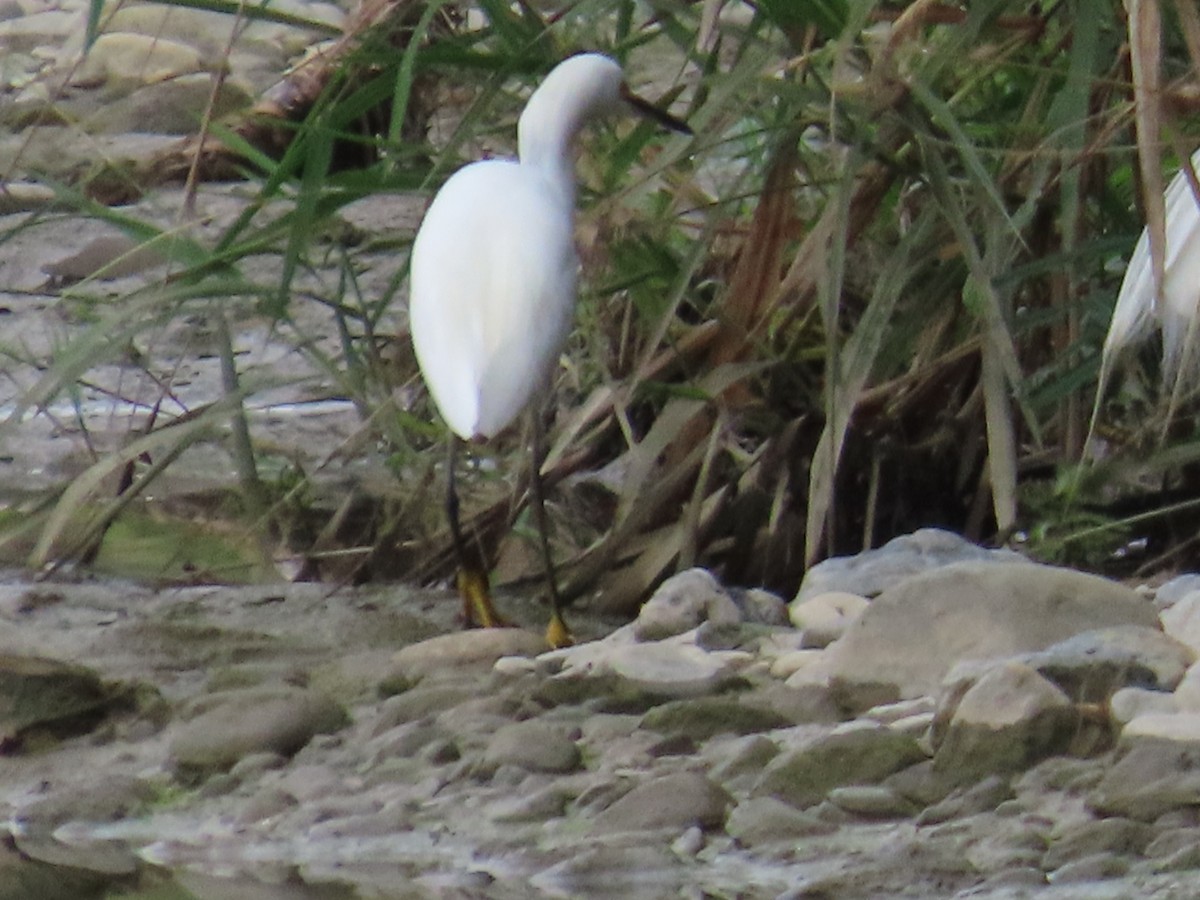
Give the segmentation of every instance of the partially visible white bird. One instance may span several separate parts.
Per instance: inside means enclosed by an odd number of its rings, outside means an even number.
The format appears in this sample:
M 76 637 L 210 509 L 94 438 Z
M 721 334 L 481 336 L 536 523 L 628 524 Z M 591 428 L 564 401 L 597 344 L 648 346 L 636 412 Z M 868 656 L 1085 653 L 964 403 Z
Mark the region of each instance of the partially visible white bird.
M 1200 316 L 1200 207 L 1184 172 L 1179 171 L 1165 191 L 1165 225 L 1164 280 L 1160 298 L 1155 289 L 1148 228 L 1144 228 L 1128 263 L 1112 316 L 1103 351 L 1100 387 L 1102 391 L 1116 356 L 1126 345 L 1146 337 L 1156 322 L 1163 335 L 1163 384 L 1173 385 L 1179 376 L 1189 376 L 1200 368 L 1199 348 L 1188 350 L 1189 333 L 1200 329 L 1194 324 Z M 1191 158 L 1192 167 L 1200 172 L 1200 153 L 1199 149 Z M 1194 342 L 1200 339 L 1198 333 L 1189 339 Z
M 688 132 L 687 126 L 628 91 L 618 64 L 604 55 L 589 53 L 571 57 L 557 66 L 531 96 L 518 122 L 518 160 L 495 159 L 471 163 L 454 174 L 438 192 L 416 236 L 411 258 L 410 329 L 419 366 L 439 412 L 457 437 L 467 441 L 491 438 L 508 426 L 547 386 L 571 326 L 579 264 L 573 240 L 575 181 L 571 149 L 574 138 L 586 122 L 628 105 L 673 129 Z M 454 474 L 456 440 L 451 440 L 446 505 L 460 566 L 458 585 L 469 618 L 484 626 L 503 624 L 491 605 L 484 567 L 471 560 L 459 526 Z M 547 639 L 555 647 L 569 642 L 549 550 L 540 475 L 543 447 L 541 416 L 535 414 L 532 485 L 552 610 Z

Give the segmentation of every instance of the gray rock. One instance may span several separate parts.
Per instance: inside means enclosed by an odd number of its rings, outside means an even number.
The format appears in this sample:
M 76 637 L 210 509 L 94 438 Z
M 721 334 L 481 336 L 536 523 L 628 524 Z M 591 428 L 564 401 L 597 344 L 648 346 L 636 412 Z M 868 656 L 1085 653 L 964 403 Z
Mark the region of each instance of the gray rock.
M 494 821 L 501 823 L 513 823 L 540 822 L 563 816 L 568 802 L 571 798 L 569 793 L 554 784 L 530 794 L 506 797 L 489 807 L 489 814 Z
M 828 794 L 828 801 L 844 811 L 857 816 L 873 818 L 903 818 L 913 815 L 917 810 L 916 806 L 906 797 L 886 785 L 850 785 L 831 789 Z
M 1098 853 L 1071 862 L 1047 874 L 1047 881 L 1052 885 L 1092 882 L 1123 876 L 1129 871 L 1129 860 L 1109 853 Z
M 503 726 L 491 737 L 483 756 L 483 766 L 495 768 L 509 764 L 533 772 L 565 773 L 578 769 L 581 759 L 579 749 L 574 740 L 563 727 L 536 720 L 528 720 Z
M 946 798 L 955 788 L 946 778 L 934 770 L 932 759 L 924 759 L 916 763 L 898 771 L 884 779 L 882 783 L 886 784 L 905 797 L 911 800 L 918 806 L 928 806 L 939 802 Z
M 1058 685 L 1076 702 L 1106 703 L 1116 690 L 1128 686 L 1164 691 L 1174 690 L 1196 657 L 1191 648 L 1153 627 L 1131 625 L 1089 630 L 1054 644 L 1042 651 L 1021 656 L 1021 660 Z
M 1164 632 L 1192 648 L 1194 652 L 1200 653 L 1200 583 L 1197 588 L 1191 589 L 1160 612 L 1160 619 Z M 1200 582 L 1200 576 L 1191 576 L 1195 581 Z
M 192 717 L 177 727 L 170 743 L 171 757 L 179 770 L 226 770 L 245 756 L 263 752 L 291 755 L 306 745 L 315 735 L 337 731 L 347 723 L 346 713 L 333 701 L 315 692 L 291 687 L 265 687 L 222 692 L 204 697 Z
M 598 814 L 592 822 L 592 830 L 597 833 L 609 833 L 665 829 L 676 831 L 695 826 L 707 829 L 723 826 L 732 799 L 724 789 L 703 775 L 692 772 L 682 772 L 652 778 L 639 784 Z
M 0 41 L 5 53 L 42 50 L 48 47 L 60 46 L 74 33 L 78 32 L 80 23 L 77 11 L 62 9 L 47 9 L 32 14 L 6 20 L 0 23 Z
M 773 796 L 799 808 L 806 808 L 822 801 L 831 789 L 842 786 L 877 783 L 891 774 L 925 758 L 916 740 L 877 723 L 855 722 L 819 736 L 799 748 L 783 752 L 770 763 L 752 791 L 752 796 Z
M 725 827 L 727 833 L 743 847 L 753 849 L 772 844 L 782 843 L 790 845 L 805 838 L 830 833 L 836 830 L 837 826 L 820 818 L 810 811 L 800 810 L 773 797 L 766 796 L 749 798 L 738 803 L 729 814 Z
M 448 871 L 435 867 L 433 871 L 411 877 L 411 885 L 408 891 L 400 894 L 403 900 L 407 900 L 411 897 L 471 897 L 486 896 L 490 889 L 494 888 L 496 879 L 491 873 L 480 869 L 465 868 Z M 291 896 L 274 894 L 263 900 L 291 900 Z M 194 891 L 191 882 L 184 882 L 185 886 Z M 404 879 L 407 887 L 410 879 Z M 209 889 L 205 894 L 213 892 Z
M 276 816 L 293 809 L 297 806 L 297 800 L 293 795 L 277 786 L 272 785 L 256 791 L 242 807 L 237 819 L 240 824 L 252 824 Z
M 435 742 L 448 741 L 449 737 L 445 729 L 428 720 L 420 720 L 399 725 L 379 734 L 372 733 L 372 737 L 366 743 L 372 763 L 414 757 L 421 753 L 427 746 Z
M 704 831 L 697 826 L 692 826 L 685 831 L 671 843 L 670 848 L 676 855 L 682 858 L 695 858 L 704 847 L 706 842 Z
M 1200 664 L 1193 664 L 1184 675 L 1171 696 L 1179 709 L 1189 711 L 1200 712 Z
M 509 724 L 516 719 L 516 704 L 511 698 L 489 692 L 474 699 L 462 702 L 438 715 L 434 721 L 447 735 L 481 744 L 486 743 L 496 730 Z
M 439 766 L 460 761 L 462 757 L 461 752 L 457 744 L 450 740 L 437 738 L 423 745 L 418 754 L 420 760 L 435 766 Z
M 1122 742 L 1128 745 L 1136 741 L 1153 740 L 1168 740 L 1184 745 L 1194 745 L 1200 748 L 1200 713 L 1192 712 L 1158 713 L 1151 712 L 1135 717 L 1126 724 L 1121 733 Z
M 325 843 L 351 838 L 362 838 L 383 837 L 401 832 L 411 827 L 411 817 L 405 811 L 394 809 L 383 812 L 373 810 L 366 812 L 332 816 L 315 823 L 307 830 L 306 839 L 315 844 Z
M 1051 845 L 1043 857 L 1042 864 L 1047 871 L 1059 869 L 1069 863 L 1100 854 L 1127 855 L 1140 855 L 1154 836 L 1154 828 L 1144 823 L 1118 817 L 1085 821 L 1067 828 L 1060 835 L 1053 837 Z
M 95 276 L 104 279 L 122 278 L 167 262 L 161 250 L 138 241 L 124 234 L 106 234 L 92 240 L 80 250 L 43 266 L 42 270 L 53 278 L 68 282 L 77 281 Z
M 280 769 L 287 763 L 286 757 L 273 752 L 262 752 L 243 757 L 230 769 L 229 774 L 235 781 L 240 782 L 259 779 L 267 772 Z
M 371 730 L 372 735 L 381 734 L 399 725 L 442 713 L 464 702 L 478 697 L 481 689 L 479 685 L 468 682 L 440 683 L 435 682 L 430 684 L 421 684 L 394 696 L 387 698 L 381 706 L 375 722 Z
M 935 746 L 934 767 L 957 784 L 971 782 L 991 773 L 1019 771 L 1040 758 L 1067 747 L 1075 730 L 1077 717 L 1073 705 L 1064 693 L 1029 666 L 1015 661 L 1004 661 L 990 668 L 963 692 L 948 692 L 945 707 L 939 710 L 933 733 Z
M 1043 829 L 1033 817 L 1014 816 L 1005 818 L 995 818 L 983 834 L 982 840 L 974 842 L 967 850 L 967 858 L 973 867 L 982 873 L 991 873 L 1029 868 L 1036 868 L 1039 872 L 1048 842 Z
M 527 630 L 511 628 L 481 628 L 436 636 L 401 648 L 393 657 L 393 677 L 413 683 L 431 675 L 449 672 L 476 671 L 487 671 L 503 656 L 535 656 L 548 649 L 544 636 Z
M 982 548 L 949 531 L 933 528 L 926 528 L 893 539 L 882 547 L 852 556 L 830 558 L 810 568 L 807 572 L 792 607 L 819 593 L 830 591 L 842 591 L 866 597 L 874 597 L 909 576 L 961 562 L 999 562 L 1026 563 L 1025 558 L 1009 550 Z
M 0 654 L 0 752 L 17 752 L 30 733 L 37 732 L 61 737 L 86 733 L 96 727 L 112 707 L 127 704 L 128 699 L 121 690 L 107 687 L 95 672 L 85 667 L 34 656 Z
M 991 874 L 968 893 L 959 896 L 1019 898 L 1029 896 L 1031 890 L 1046 887 L 1046 877 L 1040 867 L 1029 865 L 1016 865 Z
M 602 844 L 570 854 L 568 858 L 534 875 L 528 885 L 546 897 L 581 897 L 620 900 L 631 897 L 658 896 L 675 893 L 683 865 L 676 854 L 665 847 L 643 844 L 628 846 Z
M 771 657 L 770 673 L 773 677 L 790 680 L 794 675 L 800 683 L 806 681 L 803 671 L 812 665 L 817 664 L 823 659 L 823 655 L 818 649 L 797 649 L 783 651 Z M 797 644 L 801 638 L 797 634 Z M 809 683 L 815 683 L 815 680 L 808 680 Z
M 709 769 L 711 776 L 722 784 L 727 784 L 732 780 L 748 776 L 756 778 L 766 765 L 779 754 L 780 750 L 776 742 L 764 736 L 758 735 L 752 735 L 725 742 L 715 748 L 710 743 L 705 749 L 710 755 L 711 762 Z
M 967 785 L 932 803 L 923 810 L 917 820 L 918 825 L 929 825 L 978 814 L 995 811 L 999 805 L 1014 797 L 1009 778 L 996 775 L 990 775 L 977 782 Z M 938 788 L 947 782 L 938 780 Z M 897 780 L 889 779 L 889 783 L 895 784 Z
M 1063 792 L 1075 795 L 1081 794 L 1096 788 L 1107 769 L 1095 760 L 1066 756 L 1055 756 L 1044 760 L 1013 779 L 1014 786 L 1021 797 L 1028 798 L 1028 802 L 1036 804 L 1043 795 L 1052 792 Z
M 120 32 L 98 35 L 79 65 L 73 69 L 72 85 L 102 88 L 109 92 L 128 90 L 134 87 L 175 78 L 186 74 L 205 71 L 206 63 L 201 53 L 185 44 L 155 36 Z
M 934 721 L 934 712 L 927 713 L 919 713 L 890 723 L 890 727 L 899 732 L 910 735 L 921 740 L 929 733 Z
M 639 641 L 656 641 L 686 632 L 707 622 L 719 625 L 739 625 L 743 619 L 742 614 L 735 602 L 707 570 L 694 568 L 669 577 L 643 605 L 634 624 L 634 633 Z
M 286 778 L 282 783 L 289 786 L 298 797 L 307 795 L 303 812 L 309 819 L 310 825 L 328 820 L 357 818 L 379 812 L 379 805 L 366 795 L 349 789 L 354 782 L 338 773 L 319 765 L 297 767 L 305 770 L 304 774 L 317 780 L 318 785 L 298 794 L 295 790 L 298 777 Z
M 1147 714 L 1172 714 L 1179 711 L 1181 705 L 1175 694 L 1133 687 L 1118 689 L 1111 697 L 1109 703 L 1109 713 L 1114 724 L 1119 728 L 1125 725 L 1136 717 Z
M 610 772 L 599 776 L 590 782 L 576 797 L 573 810 L 586 818 L 593 818 L 600 812 L 611 806 L 637 785 L 631 777 L 619 775 Z
M 630 689 L 660 697 L 675 698 L 696 697 L 717 691 L 737 675 L 726 658 L 693 645 L 661 641 L 652 643 L 615 645 L 607 658 L 607 667 Z
M 1173 606 L 1189 593 L 1200 590 L 1200 574 L 1194 573 L 1185 573 L 1172 578 L 1161 585 L 1154 591 L 1154 601 L 1157 608 L 1161 611 L 1165 611 Z
M 1151 861 L 1148 867 L 1151 872 L 1162 873 L 1169 873 L 1200 869 L 1200 845 L 1194 845 L 1182 847 L 1170 855 Z
M 787 601 L 779 596 L 760 587 L 740 590 L 731 590 L 730 595 L 741 612 L 744 622 L 783 627 L 789 624 Z
M 1141 851 L 1144 856 L 1151 859 L 1168 858 L 1185 849 L 1200 850 L 1200 828 L 1194 827 L 1178 827 L 1159 831 L 1145 846 Z
M 1101 815 L 1121 816 L 1142 821 L 1152 821 L 1169 810 L 1200 805 L 1200 743 L 1182 742 L 1160 738 L 1130 740 L 1123 734 L 1118 759 L 1104 774 L 1099 783 L 1088 797 L 1088 804 Z
M 86 119 L 81 126 L 91 133 L 114 134 L 136 131 L 169 135 L 185 135 L 197 132 L 212 95 L 212 76 L 206 73 L 197 73 L 148 84 L 140 87 Z M 223 81 L 213 106 L 214 115 L 219 118 L 249 105 L 252 98 L 246 87 L 228 79 Z M 107 277 L 121 277 L 109 273 Z
M 743 633 L 740 623 L 706 621 L 692 632 L 694 644 L 702 649 L 710 651 L 720 651 L 733 650 L 741 645 L 743 641 Z
M 1042 649 L 1081 632 L 1108 626 L 1133 625 L 1156 627 L 1158 618 L 1151 605 L 1131 590 L 1108 580 L 1069 570 L 1031 564 L 1015 565 L 983 562 L 957 564 L 912 577 L 881 594 L 839 640 L 825 651 L 827 657 L 822 667 L 847 704 L 856 709 L 891 700 L 935 693 L 943 677 L 959 660 L 999 658 Z
M 932 697 L 919 697 L 893 703 L 884 704 L 868 709 L 862 714 L 862 718 L 871 719 L 878 722 L 891 725 L 917 717 L 921 717 L 937 712 L 937 703 Z
M 825 647 L 842 636 L 846 630 L 869 606 L 869 601 L 862 596 L 841 591 L 830 591 L 812 595 L 802 602 L 794 603 L 789 611 L 792 624 L 803 632 L 802 647 L 808 649 Z
M 32 833 L 49 833 L 64 823 L 72 821 L 87 821 L 91 822 L 112 821 L 135 815 L 152 800 L 156 793 L 152 785 L 143 779 L 117 774 L 106 774 L 104 778 L 90 780 L 86 785 L 52 786 L 35 800 L 22 808 L 14 818 L 20 825 L 20 830 Z
M 1183 808 L 1168 810 L 1156 818 L 1153 823 L 1156 828 L 1166 830 L 1180 828 L 1190 828 L 1200 826 L 1200 807 L 1181 807 Z M 1098 784 L 1099 778 L 1089 786 L 1093 788 Z
M 640 715 L 630 714 L 611 714 L 601 713 L 587 716 L 580 724 L 582 742 L 586 744 L 608 744 L 618 742 L 638 733 Z
M 736 696 L 719 696 L 669 702 L 651 709 L 642 718 L 640 726 L 668 734 L 683 734 L 698 742 L 720 734 L 750 734 L 788 726 L 794 723 L 776 712 L 745 704 Z
M 191 45 L 210 57 L 218 57 L 230 36 L 231 24 L 212 12 L 184 7 L 159 7 L 154 4 L 132 4 L 118 8 L 110 15 L 105 16 L 104 29 L 108 33 L 121 32 L 169 39 Z
M 65 843 L 47 835 L 36 834 L 32 835 L 18 833 L 11 837 L 16 848 L 24 857 L 61 870 L 76 870 L 121 878 L 132 876 L 139 870 L 139 860 L 135 853 L 128 847 L 118 842 L 108 841 L 97 841 L 81 845 Z M 0 889 L 0 897 L 7 893 L 7 886 Z M 25 896 L 38 896 L 37 891 Z
M 759 686 L 738 695 L 749 705 L 772 711 L 786 719 L 790 724 L 833 723 L 844 721 L 845 715 L 835 701 L 832 692 L 827 685 L 807 684 L 791 687 L 784 683 L 774 682 Z
M 712 633 L 710 621 L 699 627 L 658 641 L 639 641 L 632 624 L 619 629 L 603 639 L 547 653 L 538 659 L 548 667 L 559 666 L 558 672 L 539 689 L 540 695 L 555 695 L 551 702 L 576 702 L 599 689 L 604 694 L 640 695 L 663 699 L 701 696 L 721 689 L 737 679 L 737 670 L 753 661 L 753 656 L 748 651 L 713 649 L 703 645 L 704 636 Z

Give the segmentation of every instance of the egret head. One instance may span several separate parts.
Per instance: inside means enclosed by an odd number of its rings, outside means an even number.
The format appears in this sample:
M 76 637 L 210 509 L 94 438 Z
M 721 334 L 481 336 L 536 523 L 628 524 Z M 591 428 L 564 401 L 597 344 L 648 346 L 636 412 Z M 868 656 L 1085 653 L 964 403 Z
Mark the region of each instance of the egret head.
M 587 120 L 614 112 L 619 108 L 623 81 L 621 69 L 615 61 L 601 54 L 585 53 L 568 58 L 552 70 L 530 98 L 519 120 L 518 131 L 521 159 L 527 161 L 527 146 L 554 141 L 563 151 Z
M 554 68 L 530 98 L 519 120 L 518 127 L 519 155 L 522 163 L 559 169 L 568 164 L 570 144 L 583 126 L 592 119 L 631 110 L 651 118 L 668 128 L 690 134 L 687 125 L 632 92 L 625 83 L 619 64 L 608 56 L 596 53 L 581 53 L 567 59 Z

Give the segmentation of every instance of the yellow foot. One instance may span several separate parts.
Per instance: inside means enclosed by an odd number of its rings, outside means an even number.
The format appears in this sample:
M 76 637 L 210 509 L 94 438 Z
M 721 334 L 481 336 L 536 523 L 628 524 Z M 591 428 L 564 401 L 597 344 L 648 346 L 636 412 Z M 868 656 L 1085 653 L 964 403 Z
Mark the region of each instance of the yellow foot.
M 477 626 L 486 628 L 503 627 L 510 627 L 510 623 L 503 619 L 495 610 L 490 597 L 490 592 L 486 573 L 472 567 L 459 570 L 456 581 L 458 589 L 463 601 L 464 616 L 467 626 Z
M 574 645 L 574 639 L 564 620 L 558 612 L 554 611 L 551 616 L 546 632 L 546 641 L 552 649 L 558 649 Z

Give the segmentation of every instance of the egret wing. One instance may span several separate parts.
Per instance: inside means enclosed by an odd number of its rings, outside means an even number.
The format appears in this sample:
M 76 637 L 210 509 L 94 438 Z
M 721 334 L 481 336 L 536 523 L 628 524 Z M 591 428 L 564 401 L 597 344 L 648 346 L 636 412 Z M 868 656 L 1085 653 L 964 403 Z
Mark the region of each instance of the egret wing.
M 538 173 L 509 161 L 492 160 L 466 166 L 449 179 L 431 206 L 414 244 L 411 281 L 410 324 L 419 363 L 436 404 L 453 431 L 465 438 L 492 436 L 510 424 L 547 381 L 568 332 L 573 310 L 578 263 L 573 244 L 571 209 Z
M 1127 344 L 1145 337 L 1155 318 L 1164 332 L 1164 373 L 1173 374 L 1180 363 L 1190 321 L 1195 317 L 1200 296 L 1200 253 L 1195 252 L 1200 239 L 1200 209 L 1183 172 L 1178 172 L 1165 191 L 1165 282 L 1163 286 L 1163 307 L 1159 306 L 1154 289 L 1148 229 L 1144 229 L 1130 258 L 1114 309 L 1104 349 L 1105 355 L 1110 356 Z M 1192 166 L 1200 168 L 1200 151 L 1192 157 Z

